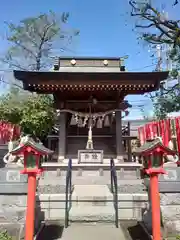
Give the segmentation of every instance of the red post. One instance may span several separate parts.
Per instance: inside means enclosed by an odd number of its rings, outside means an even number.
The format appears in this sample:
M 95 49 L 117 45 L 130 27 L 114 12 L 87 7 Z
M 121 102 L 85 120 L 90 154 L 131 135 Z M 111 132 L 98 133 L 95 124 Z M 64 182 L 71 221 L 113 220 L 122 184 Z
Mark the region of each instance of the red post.
M 150 176 L 150 185 L 151 197 L 152 215 L 152 226 L 153 240 L 160 240 L 161 238 L 161 222 L 160 205 L 159 189 L 158 182 L 158 173 L 152 173 Z
M 34 236 L 34 227 L 35 209 L 35 203 L 36 185 L 36 173 L 28 173 L 28 187 L 27 204 L 26 221 L 25 239 L 26 240 L 33 240 Z

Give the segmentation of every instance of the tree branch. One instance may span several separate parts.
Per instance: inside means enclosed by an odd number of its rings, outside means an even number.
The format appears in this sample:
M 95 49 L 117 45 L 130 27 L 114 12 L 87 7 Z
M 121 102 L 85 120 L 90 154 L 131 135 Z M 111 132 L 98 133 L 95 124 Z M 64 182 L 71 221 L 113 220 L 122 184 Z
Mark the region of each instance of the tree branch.
M 153 26 L 156 26 L 154 25 L 156 24 L 152 23 L 148 25 L 135 25 L 136 28 L 149 28 Z

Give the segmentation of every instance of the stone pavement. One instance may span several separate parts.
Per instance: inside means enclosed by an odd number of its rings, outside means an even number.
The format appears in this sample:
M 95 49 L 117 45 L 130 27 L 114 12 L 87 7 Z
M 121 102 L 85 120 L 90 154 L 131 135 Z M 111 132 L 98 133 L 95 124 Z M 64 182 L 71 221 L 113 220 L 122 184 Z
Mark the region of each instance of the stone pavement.
M 81 223 L 74 223 L 66 229 L 64 229 L 62 236 L 59 240 L 93 240 L 91 239 L 96 240 L 102 239 L 105 240 L 124 240 L 126 239 L 122 230 L 120 226 L 117 229 L 113 224 L 101 223 L 87 223 L 89 224 Z

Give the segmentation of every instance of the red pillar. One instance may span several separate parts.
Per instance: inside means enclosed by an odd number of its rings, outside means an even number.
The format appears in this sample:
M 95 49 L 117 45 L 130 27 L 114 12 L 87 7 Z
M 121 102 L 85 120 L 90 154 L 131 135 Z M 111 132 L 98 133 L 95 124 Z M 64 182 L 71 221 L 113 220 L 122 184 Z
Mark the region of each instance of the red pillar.
M 160 205 L 159 189 L 158 182 L 158 174 L 156 173 L 152 173 L 150 176 L 150 185 L 151 197 L 152 215 L 152 226 L 153 240 L 160 240 L 161 238 L 161 222 Z
M 28 173 L 28 187 L 27 204 L 26 221 L 25 239 L 26 240 L 33 240 L 34 236 L 34 227 L 35 209 L 35 203 L 36 185 L 36 173 Z

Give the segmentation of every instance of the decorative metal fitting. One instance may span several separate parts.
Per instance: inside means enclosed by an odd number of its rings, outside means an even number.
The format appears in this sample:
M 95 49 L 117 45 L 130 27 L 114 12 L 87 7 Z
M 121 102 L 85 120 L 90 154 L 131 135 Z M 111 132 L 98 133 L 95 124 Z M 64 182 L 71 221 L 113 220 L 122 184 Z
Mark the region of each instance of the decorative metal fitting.
M 71 65 L 75 65 L 76 64 L 76 60 L 74 59 L 71 60 Z

